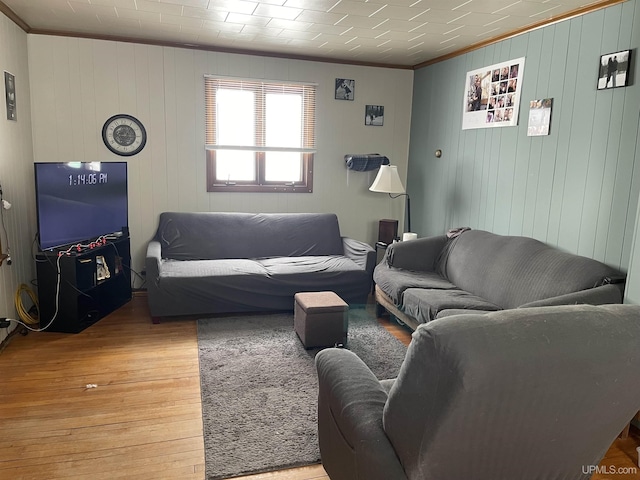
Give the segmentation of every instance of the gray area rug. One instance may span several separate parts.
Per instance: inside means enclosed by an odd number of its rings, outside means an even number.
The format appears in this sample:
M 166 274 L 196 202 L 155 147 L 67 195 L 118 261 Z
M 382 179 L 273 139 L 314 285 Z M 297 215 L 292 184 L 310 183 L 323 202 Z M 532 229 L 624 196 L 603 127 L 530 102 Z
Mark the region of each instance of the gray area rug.
M 226 317 L 198 320 L 198 338 L 205 448 L 206 478 L 211 480 L 316 463 L 320 461 L 317 433 L 317 378 L 313 359 L 319 349 L 305 350 L 294 331 L 292 314 L 268 314 L 264 315 Z M 380 379 L 396 377 L 407 348 L 382 327 L 370 312 L 362 309 L 350 310 L 348 348 L 358 355 Z

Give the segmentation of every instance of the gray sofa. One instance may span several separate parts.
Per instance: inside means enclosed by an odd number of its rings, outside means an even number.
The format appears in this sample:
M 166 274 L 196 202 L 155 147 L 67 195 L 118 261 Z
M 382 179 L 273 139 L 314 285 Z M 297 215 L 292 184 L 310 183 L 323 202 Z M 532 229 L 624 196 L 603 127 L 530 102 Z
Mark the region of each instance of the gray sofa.
M 293 309 L 295 292 L 332 290 L 351 305 L 364 305 L 371 289 L 372 274 L 375 263 L 375 252 L 368 244 L 341 236 L 336 215 L 310 213 L 280 214 L 164 212 L 160 215 L 158 228 L 154 238 L 148 244 L 146 264 L 149 309 L 155 323 L 162 316 L 223 313 Z
M 625 275 L 599 261 L 561 251 L 532 238 L 498 235 L 485 231 L 464 229 L 451 237 L 445 235 L 425 238 L 389 245 L 384 258 L 374 271 L 374 278 L 377 304 L 414 329 L 420 324 L 439 318 L 472 310 L 482 312 L 529 307 L 571 304 L 609 304 L 622 302 Z
M 396 380 L 379 380 L 355 354 L 343 349 L 324 349 L 316 357 L 319 385 L 318 408 L 319 445 L 323 465 L 331 480 L 466 480 L 589 479 L 612 442 L 640 407 L 640 384 L 637 380 L 640 363 L 640 305 L 578 305 L 506 310 L 494 313 L 457 315 L 418 326 Z

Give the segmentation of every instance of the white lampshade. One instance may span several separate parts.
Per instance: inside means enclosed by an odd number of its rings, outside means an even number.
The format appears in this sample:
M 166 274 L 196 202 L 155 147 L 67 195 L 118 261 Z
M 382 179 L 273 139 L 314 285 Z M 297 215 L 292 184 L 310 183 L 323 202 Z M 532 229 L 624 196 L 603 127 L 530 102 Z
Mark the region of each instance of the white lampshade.
M 397 169 L 397 166 L 391 165 L 381 165 L 378 174 L 369 189 L 370 191 L 377 192 L 395 194 L 404 194 L 405 190 L 400 179 Z

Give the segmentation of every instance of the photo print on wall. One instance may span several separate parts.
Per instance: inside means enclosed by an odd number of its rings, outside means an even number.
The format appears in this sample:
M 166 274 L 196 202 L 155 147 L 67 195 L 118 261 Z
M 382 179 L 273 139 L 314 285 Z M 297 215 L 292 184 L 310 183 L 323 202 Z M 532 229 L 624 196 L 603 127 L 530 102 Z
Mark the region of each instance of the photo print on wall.
M 465 85 L 463 108 L 463 122 L 462 129 L 491 128 L 497 127 L 516 126 L 518 122 L 518 112 L 520 101 L 520 94 L 524 68 L 524 57 L 466 72 Z
M 527 132 L 527 136 L 540 136 L 549 135 L 553 100 L 552 98 L 532 100 L 531 99 L 530 104 L 529 118 Z
M 340 100 L 354 100 L 355 96 L 355 80 L 351 79 L 335 78 L 335 99 Z
M 631 60 L 631 50 L 626 50 L 608 54 L 602 55 L 600 59 L 597 89 L 600 90 L 628 86 L 629 82 L 629 75 Z
M 6 110 L 7 120 L 17 121 L 16 99 L 15 84 L 15 76 L 7 71 L 4 71 L 5 90 L 6 106 Z
M 384 120 L 384 106 L 376 105 L 366 105 L 365 110 L 365 125 L 370 126 L 383 126 Z

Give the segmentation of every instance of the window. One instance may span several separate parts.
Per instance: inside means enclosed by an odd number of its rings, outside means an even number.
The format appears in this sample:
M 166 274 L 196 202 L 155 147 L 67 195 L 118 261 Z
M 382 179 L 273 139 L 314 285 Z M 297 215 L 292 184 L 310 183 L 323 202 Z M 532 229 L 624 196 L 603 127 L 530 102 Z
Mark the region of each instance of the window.
M 312 192 L 313 159 L 315 150 L 315 101 L 316 85 L 308 84 L 233 79 L 205 76 L 207 173 L 207 191 L 276 192 Z

